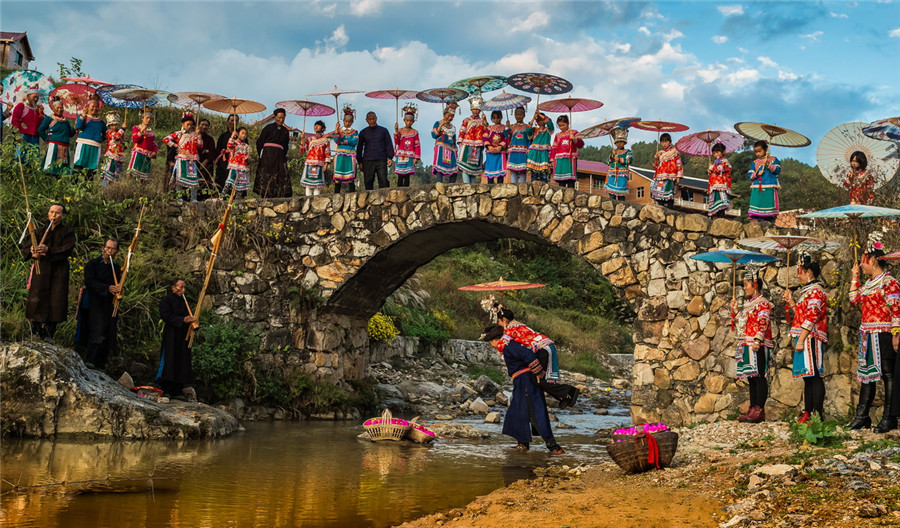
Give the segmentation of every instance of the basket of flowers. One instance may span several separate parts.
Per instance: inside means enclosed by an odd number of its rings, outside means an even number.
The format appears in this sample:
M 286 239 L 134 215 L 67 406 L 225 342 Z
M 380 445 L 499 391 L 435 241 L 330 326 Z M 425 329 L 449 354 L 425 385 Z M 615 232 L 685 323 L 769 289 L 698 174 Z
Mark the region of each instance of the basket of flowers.
M 392 440 L 397 441 L 401 440 L 407 435 L 411 428 L 410 423 L 405 420 L 393 417 L 389 409 L 385 409 L 380 417 L 366 420 L 363 425 L 371 441 Z
M 411 440 L 417 443 L 424 444 L 428 443 L 434 440 L 436 436 L 435 433 L 428 429 L 424 421 L 420 424 L 417 420 L 421 417 L 417 416 L 410 421 L 410 428 L 407 437 Z
M 613 440 L 607 446 L 607 451 L 614 462 L 627 472 L 636 473 L 647 471 L 654 468 L 659 469 L 669 466 L 677 450 L 678 434 L 673 432 L 665 424 L 658 423 L 654 424 L 646 424 L 615 430 L 612 436 Z

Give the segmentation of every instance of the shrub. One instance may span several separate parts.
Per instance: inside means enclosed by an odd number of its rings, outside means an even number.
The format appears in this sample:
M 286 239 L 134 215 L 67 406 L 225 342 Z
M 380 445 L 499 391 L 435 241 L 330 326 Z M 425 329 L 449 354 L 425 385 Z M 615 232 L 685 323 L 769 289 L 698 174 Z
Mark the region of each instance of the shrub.
M 393 318 L 378 312 L 369 320 L 367 327 L 368 336 L 371 341 L 380 342 L 391 343 L 398 334 L 399 336 L 399 331 L 395 325 Z
M 214 318 L 201 327 L 197 335 L 198 342 L 192 349 L 192 367 L 195 378 L 200 382 L 201 394 L 205 394 L 212 401 L 225 400 L 238 396 L 242 389 L 242 374 L 243 364 L 254 356 L 260 344 L 260 339 L 255 330 L 236 321 Z
M 795 443 L 808 443 L 820 447 L 836 447 L 841 445 L 846 437 L 846 434 L 837 431 L 837 421 L 824 421 L 815 413 L 810 420 L 802 424 L 794 423 L 790 425 L 791 433 L 791 441 Z

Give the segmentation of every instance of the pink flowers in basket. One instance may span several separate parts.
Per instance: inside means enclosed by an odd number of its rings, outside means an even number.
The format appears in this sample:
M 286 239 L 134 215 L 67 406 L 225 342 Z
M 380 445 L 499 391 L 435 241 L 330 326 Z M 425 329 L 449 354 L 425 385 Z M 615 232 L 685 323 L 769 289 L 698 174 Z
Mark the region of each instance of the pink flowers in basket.
M 644 433 L 651 434 L 669 431 L 667 424 L 657 423 L 655 424 L 642 424 L 634 427 L 622 428 L 615 430 L 613 434 L 623 436 L 632 436 Z M 624 439 L 617 439 L 616 442 L 622 442 Z
M 436 437 L 435 433 L 431 431 L 424 426 L 419 424 L 415 424 L 414 423 L 413 428 L 431 437 Z
M 394 418 L 390 420 L 390 425 L 408 426 L 410 425 L 408 421 L 401 419 Z M 364 422 L 364 426 L 377 425 L 384 423 L 381 418 L 373 418 Z

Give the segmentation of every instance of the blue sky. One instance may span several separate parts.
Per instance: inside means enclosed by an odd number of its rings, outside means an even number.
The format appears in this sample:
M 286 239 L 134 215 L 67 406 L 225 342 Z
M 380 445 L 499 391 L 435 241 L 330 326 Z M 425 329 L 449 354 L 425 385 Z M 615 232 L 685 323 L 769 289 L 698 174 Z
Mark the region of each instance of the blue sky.
M 527 2 L 426 1 L 198 2 L 59 2 L 2 0 L 0 15 L 3 31 L 27 31 L 37 59 L 33 68 L 50 73 L 72 56 L 83 59 L 85 72 L 102 79 L 176 91 L 206 91 L 258 100 L 271 108 L 277 100 L 301 98 L 336 85 L 366 91 L 389 88 L 423 89 L 442 86 L 471 75 L 542 71 L 562 76 L 576 85 L 571 96 L 599 99 L 605 107 L 574 116 L 575 129 L 626 115 L 683 122 L 693 130 L 728 128 L 738 121 L 773 122 L 806 134 L 814 144 L 803 149 L 780 149 L 776 154 L 814 163 L 816 144 L 829 129 L 848 121 L 868 121 L 900 114 L 900 5 L 893 2 L 632 2 L 625 1 Z M 378 110 L 383 125 L 393 123 L 393 103 L 364 98 L 361 94 L 344 98 L 363 110 Z M 419 129 L 427 128 L 439 115 L 438 106 L 421 103 Z M 653 134 L 635 131 L 632 140 L 651 139 Z

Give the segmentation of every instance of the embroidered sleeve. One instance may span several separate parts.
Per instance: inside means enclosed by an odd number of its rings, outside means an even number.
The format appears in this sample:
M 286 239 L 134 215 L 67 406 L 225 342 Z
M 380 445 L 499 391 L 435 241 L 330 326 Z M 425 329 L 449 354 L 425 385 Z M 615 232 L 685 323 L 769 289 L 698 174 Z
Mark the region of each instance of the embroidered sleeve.
M 859 291 L 860 283 L 857 281 L 852 281 L 851 284 L 851 288 L 849 294 L 849 302 L 853 305 L 857 305 L 861 304 L 862 299 Z
M 815 291 L 817 292 L 811 293 L 806 307 L 804 320 L 801 325 L 802 328 L 808 331 L 813 331 L 817 323 L 821 317 L 824 311 L 826 301 L 824 293 L 820 291 Z
M 900 281 L 893 279 L 886 282 L 884 289 L 885 298 L 891 315 L 891 323 L 892 331 L 900 330 Z
M 755 340 L 761 342 L 765 341 L 766 335 L 766 331 L 770 324 L 770 316 L 771 304 L 763 302 L 759 306 L 757 316 L 758 325 L 756 334 L 753 336 Z

